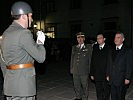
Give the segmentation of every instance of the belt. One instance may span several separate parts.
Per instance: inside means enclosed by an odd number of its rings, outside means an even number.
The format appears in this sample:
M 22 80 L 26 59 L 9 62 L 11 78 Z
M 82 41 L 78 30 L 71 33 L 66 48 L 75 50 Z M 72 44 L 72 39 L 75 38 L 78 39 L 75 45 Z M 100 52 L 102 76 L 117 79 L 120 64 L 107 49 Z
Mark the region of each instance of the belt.
M 35 64 L 29 63 L 25 64 L 19 64 L 7 66 L 7 69 L 14 70 L 26 68 L 30 68 L 35 66 L 33 65 Z

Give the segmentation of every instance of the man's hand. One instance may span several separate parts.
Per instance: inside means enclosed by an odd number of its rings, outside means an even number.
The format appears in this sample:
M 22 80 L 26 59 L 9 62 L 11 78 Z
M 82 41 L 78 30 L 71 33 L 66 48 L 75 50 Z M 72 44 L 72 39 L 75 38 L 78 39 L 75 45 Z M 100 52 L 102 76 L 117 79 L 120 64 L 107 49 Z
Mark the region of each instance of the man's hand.
M 94 80 L 94 76 L 91 76 L 91 79 Z
M 108 77 L 107 75 L 106 80 L 109 81 L 109 76 Z
M 125 85 L 128 85 L 130 82 L 130 80 L 125 79 Z

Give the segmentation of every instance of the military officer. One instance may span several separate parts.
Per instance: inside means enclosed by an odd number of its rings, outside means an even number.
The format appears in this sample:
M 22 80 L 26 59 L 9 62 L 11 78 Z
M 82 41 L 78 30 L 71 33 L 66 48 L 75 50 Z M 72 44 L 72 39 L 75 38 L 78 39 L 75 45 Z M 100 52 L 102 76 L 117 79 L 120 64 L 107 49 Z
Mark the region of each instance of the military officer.
M 4 94 L 6 95 L 6 99 L 9 100 L 35 100 L 36 90 L 35 71 L 34 64 L 33 64 L 35 59 L 37 61 L 40 63 L 44 62 L 46 52 L 42 42 L 41 43 L 39 39 L 36 43 L 33 39 L 33 36 L 31 32 L 27 28 L 31 26 L 31 22 L 33 21 L 32 16 L 32 10 L 30 6 L 26 2 L 18 1 L 15 3 L 14 3 L 11 9 L 11 14 L 13 18 L 13 23 L 7 28 L 3 34 L 2 39 L 1 47 L 2 51 L 2 57 L 6 66 L 6 72 L 4 76 Z
M 87 99 L 88 97 L 88 78 L 90 62 L 92 49 L 92 45 L 90 44 L 86 44 L 84 43 L 85 39 L 85 34 L 83 32 L 79 32 L 78 34 L 77 32 L 77 39 L 78 45 L 74 45 L 72 48 L 71 58 L 70 69 L 70 73 L 73 74 L 74 90 L 75 90 L 76 98 L 75 100 L 89 100 Z

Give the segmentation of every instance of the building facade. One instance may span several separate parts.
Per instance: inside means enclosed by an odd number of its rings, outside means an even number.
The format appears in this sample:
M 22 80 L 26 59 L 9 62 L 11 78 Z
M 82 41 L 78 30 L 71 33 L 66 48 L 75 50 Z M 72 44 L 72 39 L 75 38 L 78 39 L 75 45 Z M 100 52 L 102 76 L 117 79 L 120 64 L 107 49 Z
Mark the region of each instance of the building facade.
M 113 38 L 116 31 L 121 31 L 124 33 L 125 33 L 126 40 L 125 40 L 127 45 L 130 46 L 132 46 L 133 42 L 133 29 L 132 31 L 133 27 L 132 20 L 133 19 L 132 14 L 133 12 L 132 7 L 133 3 L 132 0 L 45 0 L 44 2 L 46 5 L 44 9 L 46 9 L 44 13 L 45 13 L 43 29 L 48 36 L 54 38 L 74 38 L 76 33 L 80 31 L 85 32 L 87 37 L 94 38 L 98 32 L 103 32 L 107 38 L 108 42 L 113 42 Z

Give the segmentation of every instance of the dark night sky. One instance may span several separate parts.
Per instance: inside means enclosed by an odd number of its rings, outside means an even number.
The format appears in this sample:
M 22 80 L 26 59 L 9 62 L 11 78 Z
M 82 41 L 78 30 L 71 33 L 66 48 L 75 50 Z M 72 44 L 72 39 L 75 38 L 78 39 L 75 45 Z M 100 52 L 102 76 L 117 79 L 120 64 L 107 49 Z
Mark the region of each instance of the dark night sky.
M 19 0 L 0 0 L 0 21 L 1 23 L 0 28 L 1 26 L 0 31 L 0 35 L 3 33 L 6 28 L 10 25 L 12 21 L 10 13 L 11 11 L 10 12 L 12 4 L 17 1 Z M 32 6 L 34 6 L 35 2 L 35 1 L 39 1 L 37 0 L 33 1 L 35 0 L 22 0 L 27 2 Z M 32 7 L 33 9 L 35 8 L 33 7 Z

